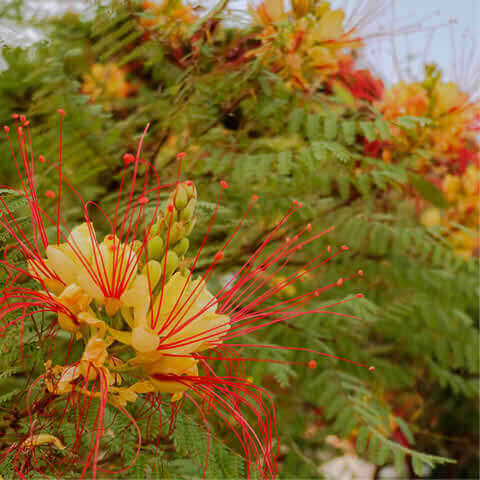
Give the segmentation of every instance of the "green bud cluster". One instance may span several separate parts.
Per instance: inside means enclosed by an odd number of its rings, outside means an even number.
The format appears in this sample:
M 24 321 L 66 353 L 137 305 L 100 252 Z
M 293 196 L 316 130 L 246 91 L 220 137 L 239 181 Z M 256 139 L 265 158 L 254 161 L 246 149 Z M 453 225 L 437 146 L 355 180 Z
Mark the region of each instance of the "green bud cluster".
M 165 212 L 160 212 L 147 244 L 147 251 L 148 261 L 144 268 L 148 268 L 150 277 L 157 284 L 165 267 L 166 281 L 180 267 L 189 248 L 189 241 L 188 236 L 194 227 L 197 217 L 195 213 L 197 194 L 194 182 L 183 182 L 171 193 L 167 201 Z M 168 235 L 168 250 L 165 254 L 166 243 Z

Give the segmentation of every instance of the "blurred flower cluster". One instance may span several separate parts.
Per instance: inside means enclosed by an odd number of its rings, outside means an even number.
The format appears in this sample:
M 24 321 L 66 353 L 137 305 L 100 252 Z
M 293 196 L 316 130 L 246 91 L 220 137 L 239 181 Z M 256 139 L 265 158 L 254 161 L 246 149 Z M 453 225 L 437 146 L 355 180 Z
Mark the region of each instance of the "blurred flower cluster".
M 424 82 L 400 82 L 384 93 L 383 97 L 376 105 L 391 123 L 393 140 L 380 147 L 383 161 L 394 162 L 402 155 L 421 147 L 427 154 L 416 156 L 412 168 L 442 190 L 449 204 L 444 210 L 422 203 L 421 221 L 427 226 L 441 226 L 457 251 L 463 255 L 478 254 L 479 239 L 477 234 L 479 223 L 480 160 L 478 136 L 480 129 L 480 102 L 471 95 L 461 91 L 457 84 L 444 82 L 438 69 L 433 65 L 427 65 Z M 410 117 L 419 119 L 414 131 L 406 131 L 397 121 Z
M 292 0 L 292 11 L 286 12 L 282 3 L 274 0 L 265 0 L 255 8 L 251 7 L 255 24 L 261 29 L 255 37 L 260 45 L 249 52 L 249 57 L 259 57 L 275 73 L 283 77 L 289 86 L 302 89 L 315 88 L 349 64 L 350 57 L 346 54 L 363 45 L 361 39 L 354 30 L 347 30 L 344 25 L 345 13 L 340 9 L 332 9 L 329 1 L 314 2 L 307 0 Z

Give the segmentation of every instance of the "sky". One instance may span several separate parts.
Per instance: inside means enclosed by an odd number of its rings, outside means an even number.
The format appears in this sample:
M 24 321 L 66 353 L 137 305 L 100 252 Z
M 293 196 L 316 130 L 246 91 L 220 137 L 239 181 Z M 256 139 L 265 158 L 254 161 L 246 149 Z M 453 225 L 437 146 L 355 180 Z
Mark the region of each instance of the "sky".
M 395 34 L 369 40 L 365 61 L 367 65 L 382 76 L 387 84 L 403 79 L 410 80 L 421 77 L 424 62 L 435 62 L 441 67 L 447 78 L 458 82 L 473 94 L 472 89 L 480 90 L 480 0 L 332 0 L 333 4 L 344 5 L 346 12 L 351 11 L 354 6 L 365 5 L 367 11 L 379 3 L 387 6 L 376 23 L 364 28 L 367 33 L 382 31 L 395 32 Z M 63 10 L 70 7 L 80 7 L 85 4 L 85 0 L 26 0 L 30 11 L 45 12 Z M 0 22 L 0 43 L 19 44 L 30 44 L 36 37 L 32 31 L 20 31 L 11 25 L 5 25 Z M 248 0 L 230 0 L 231 17 L 237 19 L 236 15 L 245 18 Z M 216 0 L 190 0 L 191 3 L 199 3 L 207 7 L 214 5 Z M 402 33 L 413 29 L 416 33 Z M 3 4 L 10 0 L 0 0 Z M 260 0 L 251 0 L 257 4 Z

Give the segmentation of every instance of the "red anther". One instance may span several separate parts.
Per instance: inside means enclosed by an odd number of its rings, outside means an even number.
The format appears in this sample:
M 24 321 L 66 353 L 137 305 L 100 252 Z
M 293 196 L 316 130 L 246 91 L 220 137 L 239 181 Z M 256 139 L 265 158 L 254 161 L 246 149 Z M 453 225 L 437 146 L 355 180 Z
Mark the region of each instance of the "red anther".
M 177 152 L 176 158 L 179 160 L 185 157 L 186 155 L 186 153 L 184 152 L 179 152 L 178 154 Z
M 319 295 L 319 291 L 315 291 L 314 294 L 314 296 L 318 297 Z
M 10 129 L 6 124 L 4 127 L 4 131 L 7 133 L 9 133 Z
M 328 253 L 330 253 L 332 249 L 330 245 L 328 245 L 327 249 Z
M 363 298 L 364 295 L 360 293 L 355 296 L 358 298 Z
M 228 183 L 226 181 L 222 180 L 223 181 L 220 181 L 221 186 L 223 189 L 227 189 L 228 187 Z
M 341 248 L 341 250 L 345 251 L 349 249 L 349 247 L 345 245 L 344 244 Z
M 313 369 L 315 369 L 317 364 L 318 363 L 314 360 L 310 360 L 308 363 L 308 368 Z
M 51 199 L 55 198 L 55 192 L 51 191 L 53 190 L 48 190 L 45 192 L 45 196 L 48 198 L 52 198 Z
M 127 154 L 124 154 L 123 158 L 125 165 L 127 165 L 134 162 L 135 161 L 135 157 L 130 153 L 125 153 Z
M 174 206 L 173 204 L 169 204 L 167 207 L 167 208 L 169 212 L 173 212 L 174 210 Z
M 304 207 L 303 206 L 302 202 L 298 202 L 298 207 L 300 208 Z
M 306 227 L 307 231 L 311 231 L 312 227 L 310 223 L 306 225 L 308 226 Z
M 25 115 L 20 115 L 20 120 L 23 124 L 26 120 L 26 119 Z
M 17 118 L 18 120 L 19 116 L 17 113 L 13 113 L 15 114 L 12 114 L 12 118 L 16 120 Z
M 294 200 L 292 203 L 295 205 L 298 205 L 298 201 Z
M 194 185 L 194 182 L 190 180 L 189 180 L 185 182 L 188 186 L 190 186 Z
M 31 121 L 25 121 L 23 125 L 25 127 L 29 126 L 30 122 Z
M 221 261 L 224 257 L 224 255 L 223 251 L 219 251 L 219 253 L 218 251 L 214 258 L 215 260 L 215 262 Z
M 149 199 L 145 196 L 143 196 L 139 198 L 138 202 L 142 205 L 144 205 L 149 202 Z
M 375 367 L 374 366 L 370 366 L 369 369 L 369 371 L 374 371 L 375 369 Z
M 339 278 L 336 283 L 337 286 L 341 286 L 343 283 L 343 278 Z
M 252 201 L 256 202 L 258 200 L 258 196 L 254 194 L 253 196 L 252 194 Z
M 360 269 L 358 272 L 359 277 L 360 276 L 363 276 L 364 273 L 363 270 Z
M 45 163 L 45 157 L 43 155 L 39 155 L 38 159 L 40 163 Z
M 62 109 L 58 109 L 58 113 L 63 116 L 65 115 L 65 111 Z

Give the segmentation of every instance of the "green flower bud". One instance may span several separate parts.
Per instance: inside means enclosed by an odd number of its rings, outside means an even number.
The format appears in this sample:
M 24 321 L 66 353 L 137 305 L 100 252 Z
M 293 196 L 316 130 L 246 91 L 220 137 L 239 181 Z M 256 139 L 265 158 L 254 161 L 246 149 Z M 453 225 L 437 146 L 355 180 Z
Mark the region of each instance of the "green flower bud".
M 174 248 L 174 250 L 177 254 L 179 257 L 183 257 L 188 250 L 189 246 L 189 239 L 185 237 L 183 237 Z
M 166 210 L 165 219 L 165 225 L 167 228 L 171 220 L 172 224 L 178 219 L 178 212 L 176 208 L 171 208 L 172 205 L 173 207 L 173 202 L 168 202 Z
M 180 219 L 186 221 L 187 221 L 191 220 L 194 214 L 196 205 L 196 199 L 192 198 L 188 203 L 184 209 L 180 211 Z
M 168 279 L 174 272 L 177 268 L 179 263 L 179 258 L 177 254 L 172 250 L 168 250 L 166 257 L 165 279 Z
M 180 240 L 185 236 L 185 227 L 183 222 L 175 222 L 172 226 L 170 232 L 170 236 L 169 241 L 172 245 L 176 243 Z
M 193 182 L 186 182 L 184 183 L 187 194 L 190 199 L 196 199 L 197 197 L 196 187 L 195 186 Z
M 148 241 L 147 245 L 148 257 L 152 259 L 160 259 L 162 256 L 163 251 L 164 247 L 164 243 L 161 237 L 160 236 L 156 236 L 154 237 Z
M 149 280 L 151 290 L 154 290 L 160 279 L 162 274 L 162 267 L 161 263 L 155 260 L 151 260 L 142 268 L 142 274 L 146 275 Z
M 197 219 L 197 216 L 194 216 L 185 226 L 185 236 L 188 236 L 191 232 L 192 231 Z
M 176 193 L 176 197 L 174 193 L 175 203 L 175 207 L 180 211 L 184 209 L 188 203 L 189 199 L 186 188 L 185 184 L 180 184 L 177 189 Z
M 153 228 L 152 229 L 152 233 L 161 234 L 164 229 L 165 225 L 165 218 L 163 212 L 160 211 L 156 222 Z

